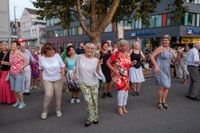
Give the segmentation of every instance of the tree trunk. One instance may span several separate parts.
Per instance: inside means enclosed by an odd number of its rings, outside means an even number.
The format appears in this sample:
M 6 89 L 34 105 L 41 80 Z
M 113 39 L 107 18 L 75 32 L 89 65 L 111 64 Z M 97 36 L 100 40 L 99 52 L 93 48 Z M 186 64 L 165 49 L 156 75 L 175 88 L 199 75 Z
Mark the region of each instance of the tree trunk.
M 90 41 L 91 42 L 95 44 L 95 45 L 99 45 L 101 43 L 101 39 L 102 33 L 93 33 L 89 35 L 88 34 Z

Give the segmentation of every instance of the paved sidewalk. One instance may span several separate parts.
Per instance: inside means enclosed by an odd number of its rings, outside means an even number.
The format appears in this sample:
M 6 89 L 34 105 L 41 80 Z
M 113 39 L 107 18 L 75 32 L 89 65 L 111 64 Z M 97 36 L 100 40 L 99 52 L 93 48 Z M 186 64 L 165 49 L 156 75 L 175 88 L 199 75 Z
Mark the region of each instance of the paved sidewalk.
M 123 117 L 116 114 L 116 107 L 117 103 L 116 98 L 116 90 L 113 89 L 114 98 L 99 99 L 100 124 L 96 125 L 92 125 L 86 129 L 84 126 L 84 121 L 86 117 L 86 111 L 82 102 L 80 105 L 71 105 L 69 102 L 70 98 L 68 94 L 65 93 L 62 98 L 62 105 L 63 117 L 59 118 L 56 117 L 54 109 L 54 100 L 49 110 L 49 116 L 47 120 L 40 120 L 40 115 L 42 107 L 43 93 L 42 91 L 36 92 L 31 93 L 31 96 L 25 96 L 25 100 L 28 106 L 23 110 L 14 109 L 9 105 L 0 105 L 0 133 L 200 133 L 200 102 L 192 101 L 185 98 L 187 90 L 187 86 L 183 85 L 180 80 L 174 78 L 171 90 L 170 88 L 169 98 L 168 102 L 170 106 L 170 110 L 160 110 L 155 107 L 157 86 L 156 87 L 153 80 L 148 80 L 143 84 L 142 89 L 142 95 L 138 97 L 133 96 L 129 95 L 128 104 L 129 114 Z

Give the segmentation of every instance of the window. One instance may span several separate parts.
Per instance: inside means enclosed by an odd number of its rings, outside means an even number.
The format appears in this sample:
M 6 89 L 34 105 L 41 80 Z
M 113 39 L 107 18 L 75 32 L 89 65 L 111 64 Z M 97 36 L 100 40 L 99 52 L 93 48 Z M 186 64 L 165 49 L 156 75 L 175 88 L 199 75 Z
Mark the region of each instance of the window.
M 156 15 L 155 18 L 155 27 L 161 27 L 162 25 L 162 16 L 160 15 Z
M 197 14 L 197 17 L 196 26 L 200 26 L 200 14 Z
M 142 24 L 141 20 L 135 20 L 135 29 L 141 29 L 142 28 Z
M 186 13 L 185 20 L 185 25 L 194 26 L 196 26 L 196 17 L 197 15 L 193 13 Z
M 155 16 L 151 16 L 150 20 L 149 21 L 149 28 L 151 28 L 155 27 Z
M 171 15 L 169 14 L 167 14 L 167 26 L 170 26 L 171 24 Z
M 79 25 L 78 30 L 78 35 L 82 35 L 83 33 L 83 31 L 81 27 Z

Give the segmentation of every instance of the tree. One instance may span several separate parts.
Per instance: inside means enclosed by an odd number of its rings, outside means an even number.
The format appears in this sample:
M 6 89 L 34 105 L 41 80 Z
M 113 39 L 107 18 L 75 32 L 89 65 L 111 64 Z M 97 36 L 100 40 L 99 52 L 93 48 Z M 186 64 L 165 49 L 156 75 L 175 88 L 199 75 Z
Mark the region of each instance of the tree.
M 65 28 L 67 28 L 72 20 L 72 14 L 76 14 L 78 19 L 83 30 L 88 36 L 91 42 L 95 43 L 96 44 L 99 42 L 102 35 L 105 29 L 111 22 L 120 20 L 124 18 L 124 17 L 128 17 L 133 16 L 134 18 L 142 20 L 142 23 L 148 25 L 149 23 L 150 14 L 154 12 L 157 5 L 160 1 L 161 0 L 150 0 L 152 1 L 146 0 L 38 0 L 34 2 L 33 1 L 34 6 L 39 9 L 38 13 L 41 17 L 42 18 L 50 19 L 51 18 L 58 18 L 62 21 L 58 24 Z M 85 23 L 84 18 L 88 19 L 90 21 L 90 25 L 88 28 Z

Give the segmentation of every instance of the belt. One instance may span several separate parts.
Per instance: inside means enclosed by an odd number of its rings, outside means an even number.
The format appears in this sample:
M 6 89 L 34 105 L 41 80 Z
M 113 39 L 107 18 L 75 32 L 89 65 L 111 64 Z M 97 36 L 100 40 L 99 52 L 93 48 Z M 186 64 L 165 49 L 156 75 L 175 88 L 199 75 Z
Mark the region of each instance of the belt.
M 188 67 L 200 67 L 198 66 L 188 65 Z

